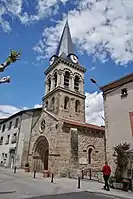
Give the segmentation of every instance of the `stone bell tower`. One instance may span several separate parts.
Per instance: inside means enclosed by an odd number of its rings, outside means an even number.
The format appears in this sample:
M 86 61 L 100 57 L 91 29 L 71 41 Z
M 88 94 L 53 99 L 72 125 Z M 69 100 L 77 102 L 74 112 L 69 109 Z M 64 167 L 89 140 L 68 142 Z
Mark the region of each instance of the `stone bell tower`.
M 60 40 L 60 41 L 55 55 L 52 56 L 49 61 L 50 63 L 48 67 L 45 72 L 46 78 L 45 84 L 46 82 L 45 89 L 45 95 L 43 98 L 44 108 L 56 115 L 60 118 L 79 121 L 81 122 L 85 122 L 85 105 L 84 84 L 84 74 L 86 70 L 86 69 L 82 67 L 79 63 L 78 57 L 74 54 L 73 45 L 69 27 L 68 22 L 67 20 Z

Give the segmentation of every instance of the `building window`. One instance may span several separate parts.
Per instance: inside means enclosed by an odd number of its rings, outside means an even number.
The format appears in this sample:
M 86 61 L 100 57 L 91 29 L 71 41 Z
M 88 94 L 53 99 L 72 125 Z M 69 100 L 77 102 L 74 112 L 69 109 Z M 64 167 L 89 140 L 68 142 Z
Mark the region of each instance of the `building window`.
M 78 100 L 76 100 L 75 105 L 75 112 L 80 112 L 80 101 Z
M 92 162 L 92 153 L 93 149 L 91 148 L 89 148 L 88 151 L 88 163 L 91 164 Z
M 12 126 L 12 121 L 10 121 L 9 125 L 8 130 L 10 130 Z
M 67 97 L 65 97 L 64 100 L 64 109 L 68 109 L 69 98 Z
M 51 89 L 51 78 L 49 78 L 48 81 L 48 91 L 52 90 Z
M 65 88 L 69 88 L 69 84 L 70 74 L 68 71 L 66 71 L 64 77 L 64 86 Z
M 7 139 L 5 143 L 5 144 L 9 144 L 10 136 L 11 135 L 7 135 Z
M 121 88 L 121 97 L 126 97 L 128 95 L 127 88 L 123 88 L 122 90 Z
M 0 145 L 4 144 L 3 143 L 3 137 L 1 137 L 0 140 Z
M 55 72 L 54 77 L 54 85 L 56 88 L 57 84 L 57 72 Z
M 4 124 L 3 123 L 2 132 L 6 131 L 5 130 L 6 125 Z
M 10 142 L 13 143 L 11 144 L 16 143 L 17 139 L 17 133 L 14 133 L 12 137 L 12 141 Z
M 48 107 L 48 101 L 46 101 L 45 106 L 47 109 Z
M 15 122 L 15 124 L 14 128 L 17 128 L 18 127 L 18 123 L 19 119 L 17 118 Z
M 79 91 L 79 78 L 76 74 L 74 81 L 74 90 Z

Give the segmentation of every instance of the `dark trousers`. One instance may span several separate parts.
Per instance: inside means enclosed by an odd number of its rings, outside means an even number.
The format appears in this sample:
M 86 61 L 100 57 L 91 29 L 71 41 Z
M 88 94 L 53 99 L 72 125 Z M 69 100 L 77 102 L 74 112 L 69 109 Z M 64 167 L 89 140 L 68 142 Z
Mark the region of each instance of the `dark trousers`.
M 105 184 L 104 188 L 106 189 L 106 187 L 108 191 L 109 190 L 109 186 L 108 181 L 110 176 L 109 175 L 105 175 L 103 176 L 104 178 Z

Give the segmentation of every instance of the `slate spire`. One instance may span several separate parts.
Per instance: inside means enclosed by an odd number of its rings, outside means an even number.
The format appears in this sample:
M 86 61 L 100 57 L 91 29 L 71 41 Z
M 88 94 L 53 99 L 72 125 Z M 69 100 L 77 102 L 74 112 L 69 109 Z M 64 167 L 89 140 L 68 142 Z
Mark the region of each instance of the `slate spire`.
M 56 53 L 57 56 L 62 56 L 60 55 L 65 54 L 65 56 L 67 56 L 71 53 L 74 54 L 74 52 L 72 40 L 69 26 L 68 22 L 68 18 L 66 21 L 66 23 L 64 27 L 63 32 L 61 36 L 61 37 Z

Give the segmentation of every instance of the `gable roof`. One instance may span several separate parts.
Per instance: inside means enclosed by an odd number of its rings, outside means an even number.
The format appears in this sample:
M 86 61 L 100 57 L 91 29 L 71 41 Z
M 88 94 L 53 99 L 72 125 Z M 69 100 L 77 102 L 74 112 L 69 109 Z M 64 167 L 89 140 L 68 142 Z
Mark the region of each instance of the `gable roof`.
M 130 74 L 129 74 L 125 76 L 123 76 L 123 77 L 108 84 L 101 87 L 100 88 L 103 92 L 110 91 L 108 90 L 114 89 L 118 87 L 121 87 L 123 85 L 133 81 L 133 73 L 132 73 Z
M 101 131 L 105 132 L 105 128 L 102 126 L 95 125 L 87 123 L 84 123 L 72 120 L 62 119 L 64 123 L 65 124 L 74 126 L 78 127 L 82 127 L 89 128 L 95 130 Z
M 22 115 L 24 113 L 32 111 L 30 112 L 32 112 L 40 110 L 41 112 L 42 108 L 43 107 L 38 107 L 40 108 L 34 108 L 30 109 L 22 110 L 12 115 L 10 115 L 10 116 L 5 118 L 0 121 L 0 124 L 4 123 L 13 118 L 19 115 Z
M 57 117 L 52 113 L 47 110 L 46 111 L 46 107 L 43 111 L 45 112 L 53 118 L 58 121 L 59 121 L 58 117 Z

